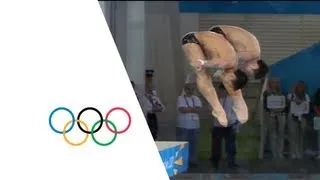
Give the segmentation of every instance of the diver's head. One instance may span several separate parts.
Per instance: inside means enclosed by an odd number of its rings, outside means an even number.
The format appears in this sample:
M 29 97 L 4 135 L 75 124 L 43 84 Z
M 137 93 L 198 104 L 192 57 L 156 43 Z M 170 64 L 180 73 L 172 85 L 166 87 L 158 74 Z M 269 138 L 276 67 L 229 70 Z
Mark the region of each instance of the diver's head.
M 253 74 L 255 79 L 260 79 L 264 78 L 267 74 L 269 70 L 269 68 L 267 64 L 262 60 L 261 59 L 257 61 L 257 63 L 258 67 L 255 69 L 253 69 Z
M 242 71 L 238 69 L 238 70 L 234 72 L 236 78 L 235 79 L 233 82 L 233 86 L 234 90 L 236 90 L 243 89 L 248 82 L 248 76 Z

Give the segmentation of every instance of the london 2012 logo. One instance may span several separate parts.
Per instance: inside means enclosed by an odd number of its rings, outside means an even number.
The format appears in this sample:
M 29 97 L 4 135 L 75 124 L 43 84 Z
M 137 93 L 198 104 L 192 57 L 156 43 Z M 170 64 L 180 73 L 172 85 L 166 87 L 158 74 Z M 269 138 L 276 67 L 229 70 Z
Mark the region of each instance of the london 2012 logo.
M 82 145 L 88 140 L 89 136 L 90 135 L 92 139 L 97 145 L 104 146 L 108 146 L 114 143 L 116 139 L 118 134 L 122 134 L 124 133 L 130 128 L 131 124 L 131 116 L 129 112 L 124 108 L 120 107 L 115 107 L 109 110 L 106 114 L 105 118 L 103 118 L 103 116 L 101 112 L 97 109 L 93 107 L 87 107 L 83 109 L 78 113 L 77 117 L 76 119 L 73 113 L 69 108 L 63 107 L 58 107 L 51 112 L 49 116 L 49 125 L 50 127 L 53 131 L 54 132 L 58 134 L 62 134 L 64 139 L 67 144 L 74 146 L 78 146 Z M 117 130 L 116 126 L 112 121 L 108 119 L 109 117 L 114 111 L 122 111 L 127 115 L 128 119 L 128 125 L 122 130 Z M 53 126 L 52 120 L 53 116 L 59 111 L 66 111 L 71 116 L 71 120 L 68 121 L 64 126 L 62 131 L 58 130 Z M 109 131 L 113 133 L 113 137 L 109 142 L 103 143 L 98 141 L 94 134 L 98 132 L 102 127 L 105 122 L 106 127 Z M 100 119 L 96 121 L 90 129 L 89 128 L 87 124 L 83 121 L 81 119 L 81 115 L 87 111 L 92 111 L 96 112 L 99 116 Z M 85 132 L 85 136 L 83 140 L 79 142 L 72 142 L 68 139 L 67 135 L 74 127 L 76 123 L 78 127 L 84 134 Z M 111 127 L 109 125 L 110 123 Z

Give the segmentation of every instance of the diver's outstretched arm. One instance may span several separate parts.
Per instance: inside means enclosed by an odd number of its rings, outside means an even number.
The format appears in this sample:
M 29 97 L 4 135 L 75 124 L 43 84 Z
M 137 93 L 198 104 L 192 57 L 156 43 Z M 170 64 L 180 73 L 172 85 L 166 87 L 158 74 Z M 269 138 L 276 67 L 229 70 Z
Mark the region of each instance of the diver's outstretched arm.
M 230 63 L 232 60 L 223 60 L 219 58 L 213 58 L 215 59 L 205 60 L 200 59 L 198 60 L 199 62 L 201 67 L 204 68 L 211 68 L 219 70 L 225 70 L 223 69 L 233 68 L 234 66 L 234 64 Z

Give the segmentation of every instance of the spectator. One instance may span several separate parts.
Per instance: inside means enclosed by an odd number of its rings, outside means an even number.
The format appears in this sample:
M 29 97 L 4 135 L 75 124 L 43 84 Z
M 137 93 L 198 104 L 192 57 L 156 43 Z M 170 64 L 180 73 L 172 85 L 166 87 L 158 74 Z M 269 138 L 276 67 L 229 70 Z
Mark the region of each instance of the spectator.
M 319 121 L 320 119 L 320 88 L 318 89 L 317 90 L 314 97 L 314 106 L 315 118 L 319 119 L 316 121 Z M 320 129 L 316 129 L 318 134 L 318 155 L 317 159 L 320 159 Z
M 145 71 L 145 85 L 148 86 L 153 86 L 154 70 L 150 69 L 149 69 Z M 152 89 L 152 93 L 155 95 L 157 95 L 157 93 L 155 89 Z M 147 89 L 147 87 L 144 88 Z
M 177 106 L 179 112 L 178 121 L 176 129 L 176 139 L 179 141 L 188 141 L 189 143 L 189 162 L 190 166 L 196 166 L 197 164 L 197 157 L 198 153 L 197 149 L 199 137 L 200 129 L 199 115 L 198 114 L 199 110 L 202 106 L 202 104 L 199 98 L 193 94 L 194 90 L 191 86 L 191 85 L 188 84 L 184 86 L 184 95 L 178 97 Z
M 149 128 L 154 139 L 155 140 L 157 139 L 158 131 L 158 121 L 156 113 L 161 112 L 162 112 L 166 109 L 160 100 L 160 99 L 157 95 L 155 90 L 153 88 L 153 75 L 154 71 L 152 70 L 146 70 L 146 75 L 145 73 L 146 78 L 145 85 L 145 96 L 148 100 L 151 105 L 151 109 L 149 108 L 146 117 Z
M 141 91 L 139 94 L 139 92 L 136 88 L 136 86 L 133 80 L 132 82 L 131 80 L 131 84 L 134 90 L 139 103 L 145 117 L 146 117 L 148 112 L 152 111 L 152 105 L 146 97 L 147 96 L 141 95 Z
M 266 111 L 268 115 L 268 125 L 269 139 L 270 141 L 273 158 L 277 158 L 281 159 L 283 158 L 284 142 L 284 133 L 286 122 L 286 112 L 285 114 L 286 106 L 286 99 L 285 95 L 281 92 L 279 79 L 273 78 L 269 81 L 269 85 L 268 88 L 264 93 L 264 106 Z
M 219 87 L 219 99 L 221 104 L 222 104 L 227 116 L 228 123 L 228 127 L 224 127 L 215 119 L 213 123 L 212 135 L 212 139 L 211 160 L 215 168 L 217 169 L 219 168 L 219 164 L 222 154 L 222 141 L 224 138 L 225 142 L 225 149 L 227 154 L 228 162 L 228 166 L 230 169 L 234 169 L 239 167 L 236 163 L 236 138 L 238 122 L 236 115 L 232 108 L 233 106 L 233 102 L 232 97 L 228 95 L 222 83 Z
M 300 81 L 294 86 L 292 93 L 288 94 L 287 99 L 288 99 L 290 110 L 289 108 L 288 122 L 290 141 L 289 139 L 290 146 L 291 156 L 293 159 L 298 158 L 302 158 L 303 152 L 303 147 L 304 131 L 306 123 L 306 116 L 309 112 L 309 108 L 310 98 L 306 91 L 305 87 L 304 82 Z

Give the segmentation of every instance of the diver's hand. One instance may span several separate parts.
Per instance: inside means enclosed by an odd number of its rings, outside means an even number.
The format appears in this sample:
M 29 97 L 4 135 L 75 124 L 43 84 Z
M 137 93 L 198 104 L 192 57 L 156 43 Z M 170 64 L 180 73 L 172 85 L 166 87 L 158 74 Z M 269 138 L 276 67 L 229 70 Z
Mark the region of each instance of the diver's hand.
M 192 61 L 190 64 L 190 65 L 196 68 L 198 71 L 202 69 L 204 64 L 205 64 L 205 61 L 200 59 L 199 59 L 195 61 Z
M 221 77 L 221 76 L 223 72 L 222 70 L 217 70 L 214 74 L 213 76 L 216 77 Z

